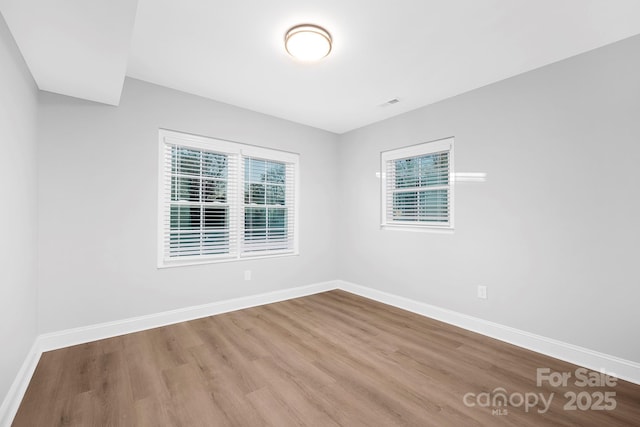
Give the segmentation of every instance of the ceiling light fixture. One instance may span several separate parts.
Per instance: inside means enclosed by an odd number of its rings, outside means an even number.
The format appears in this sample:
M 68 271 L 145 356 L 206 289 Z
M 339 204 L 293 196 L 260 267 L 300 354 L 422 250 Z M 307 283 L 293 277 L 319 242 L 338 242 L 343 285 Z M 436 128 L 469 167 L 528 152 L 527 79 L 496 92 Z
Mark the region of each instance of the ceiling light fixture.
M 303 24 L 295 26 L 288 30 L 285 36 L 285 47 L 288 53 L 295 58 L 304 61 L 315 61 L 321 59 L 330 53 L 332 46 L 332 39 L 328 31 L 316 25 L 308 24 Z

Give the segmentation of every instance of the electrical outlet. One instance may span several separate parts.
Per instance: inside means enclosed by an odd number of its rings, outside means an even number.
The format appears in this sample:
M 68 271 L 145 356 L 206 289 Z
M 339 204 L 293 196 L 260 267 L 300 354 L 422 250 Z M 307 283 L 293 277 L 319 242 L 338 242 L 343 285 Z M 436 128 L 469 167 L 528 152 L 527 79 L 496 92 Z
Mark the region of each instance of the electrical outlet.
M 250 281 L 252 276 L 252 271 L 250 270 L 245 270 L 244 273 L 244 280 L 246 281 Z
M 487 286 L 479 285 L 477 288 L 477 297 L 481 299 L 487 299 Z

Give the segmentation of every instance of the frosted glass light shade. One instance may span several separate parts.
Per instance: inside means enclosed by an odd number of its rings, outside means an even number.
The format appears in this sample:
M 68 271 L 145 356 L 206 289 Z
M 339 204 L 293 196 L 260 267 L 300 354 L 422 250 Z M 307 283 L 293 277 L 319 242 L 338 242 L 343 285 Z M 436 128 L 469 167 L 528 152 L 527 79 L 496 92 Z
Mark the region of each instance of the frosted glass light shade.
M 321 59 L 330 53 L 332 46 L 332 40 L 330 34 L 321 27 L 309 24 L 294 26 L 286 33 L 285 40 L 285 47 L 288 53 L 295 58 L 304 61 L 313 61 Z

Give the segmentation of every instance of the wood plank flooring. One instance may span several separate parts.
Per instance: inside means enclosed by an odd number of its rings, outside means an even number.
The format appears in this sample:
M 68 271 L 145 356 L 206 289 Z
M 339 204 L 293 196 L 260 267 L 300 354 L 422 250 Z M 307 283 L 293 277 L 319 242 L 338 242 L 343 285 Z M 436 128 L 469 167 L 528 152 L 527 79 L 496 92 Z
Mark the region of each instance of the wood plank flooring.
M 330 292 L 210 317 L 43 353 L 12 426 L 326 426 L 577 426 L 640 426 L 640 386 L 619 380 L 614 387 L 577 387 L 575 375 L 576 366 L 341 291 Z M 539 388 L 536 383 L 536 368 L 550 368 L 550 372 L 573 373 L 566 386 L 553 387 L 547 380 Z M 616 394 L 594 407 L 616 406 L 614 410 L 590 409 L 605 392 Z M 570 399 L 564 393 L 579 395 L 575 411 L 565 408 Z M 508 399 L 506 407 L 489 401 L 502 392 Z M 547 412 L 541 400 L 536 406 L 533 394 L 548 399 L 554 393 Z M 529 400 L 533 406 L 526 409 L 521 399 Z

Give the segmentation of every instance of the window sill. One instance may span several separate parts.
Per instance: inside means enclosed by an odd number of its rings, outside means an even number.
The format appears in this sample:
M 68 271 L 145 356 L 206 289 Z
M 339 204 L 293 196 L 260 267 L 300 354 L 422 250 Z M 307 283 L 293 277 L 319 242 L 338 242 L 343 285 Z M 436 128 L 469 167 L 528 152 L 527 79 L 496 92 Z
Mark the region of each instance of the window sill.
M 413 225 L 397 225 L 383 224 L 381 226 L 381 230 L 403 231 L 410 232 L 421 232 L 443 234 L 454 234 L 454 228 L 450 227 L 419 226 Z
M 299 252 L 288 251 L 268 254 L 244 255 L 240 257 L 223 257 L 192 259 L 186 259 L 166 261 L 162 261 L 158 263 L 157 268 L 160 269 L 188 266 L 210 264 L 228 263 L 232 262 L 253 260 L 257 259 L 274 258 L 299 256 Z

